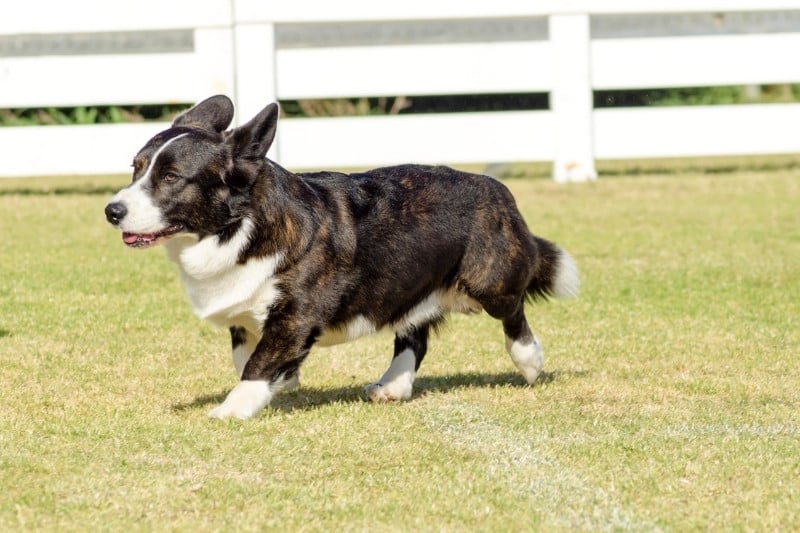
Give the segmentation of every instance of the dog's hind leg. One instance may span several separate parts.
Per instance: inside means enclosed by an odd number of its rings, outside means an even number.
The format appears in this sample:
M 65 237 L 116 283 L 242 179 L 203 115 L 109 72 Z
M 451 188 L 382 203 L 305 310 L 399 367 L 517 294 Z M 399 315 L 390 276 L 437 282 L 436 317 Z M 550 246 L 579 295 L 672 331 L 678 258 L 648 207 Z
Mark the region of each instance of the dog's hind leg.
M 426 325 L 413 327 L 409 332 L 398 333 L 395 338 L 393 359 L 389 367 L 379 380 L 365 387 L 366 400 L 373 402 L 381 402 L 407 400 L 411 397 L 416 373 L 427 351 L 427 343 L 430 325 Z
M 502 320 L 506 339 L 506 348 L 513 362 L 529 384 L 533 384 L 543 369 L 543 351 L 539 340 L 531 331 L 524 313 L 524 302 L 521 301 L 515 311 L 510 315 Z

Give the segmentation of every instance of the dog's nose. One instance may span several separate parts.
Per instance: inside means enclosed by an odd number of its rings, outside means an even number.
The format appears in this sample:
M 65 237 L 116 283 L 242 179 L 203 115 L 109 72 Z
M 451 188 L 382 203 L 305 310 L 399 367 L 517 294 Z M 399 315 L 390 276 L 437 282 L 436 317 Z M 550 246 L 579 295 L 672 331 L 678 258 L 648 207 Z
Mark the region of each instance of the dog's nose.
M 126 216 L 127 212 L 127 208 L 123 203 L 119 202 L 114 202 L 107 205 L 105 209 L 105 214 L 107 219 L 111 224 L 116 225 L 120 223 L 122 219 Z

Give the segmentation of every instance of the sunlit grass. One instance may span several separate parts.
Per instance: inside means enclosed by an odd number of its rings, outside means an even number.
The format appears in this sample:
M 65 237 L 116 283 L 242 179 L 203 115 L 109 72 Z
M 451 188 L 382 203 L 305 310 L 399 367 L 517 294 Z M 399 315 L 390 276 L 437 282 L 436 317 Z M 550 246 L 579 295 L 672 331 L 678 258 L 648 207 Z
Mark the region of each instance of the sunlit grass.
M 569 186 L 525 177 L 524 167 L 507 181 L 533 231 L 558 242 L 574 255 L 582 271 L 584 287 L 580 299 L 530 306 L 527 316 L 545 346 L 546 373 L 534 387 L 524 386 L 504 351 L 501 327 L 487 316 L 453 318 L 432 343 L 410 403 L 374 406 L 360 401 L 361 386 L 379 376 L 390 360 L 391 338 L 384 336 L 313 352 L 303 370 L 303 388 L 280 398 L 260 418 L 246 422 L 207 420 L 205 414 L 235 384 L 226 333 L 193 318 L 173 267 L 159 250 L 136 252 L 123 249 L 118 234 L 106 226 L 101 212 L 109 194 L 128 178 L 0 181 L 0 399 L 3 409 L 0 437 L 0 530 L 70 530 L 479 530 L 728 529 L 791 530 L 800 522 L 800 423 L 800 374 L 796 363 L 800 347 L 800 184 L 791 165 L 706 175 L 697 169 L 661 174 L 664 169 Z

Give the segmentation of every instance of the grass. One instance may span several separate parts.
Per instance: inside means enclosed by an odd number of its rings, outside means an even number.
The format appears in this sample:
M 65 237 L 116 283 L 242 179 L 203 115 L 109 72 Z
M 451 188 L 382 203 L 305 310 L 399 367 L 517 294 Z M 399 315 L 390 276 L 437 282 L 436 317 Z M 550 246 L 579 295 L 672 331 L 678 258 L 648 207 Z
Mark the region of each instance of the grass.
M 654 170 L 567 186 L 525 177 L 524 168 L 507 181 L 533 230 L 564 245 L 578 260 L 584 284 L 580 299 L 531 306 L 527 313 L 546 350 L 546 373 L 534 387 L 524 386 L 504 351 L 500 326 L 486 316 L 455 316 L 432 343 L 410 403 L 372 406 L 359 400 L 361 386 L 379 376 L 389 363 L 391 337 L 381 336 L 334 348 L 314 350 L 303 370 L 303 388 L 277 399 L 273 408 L 252 421 L 208 421 L 205 415 L 235 383 L 226 333 L 192 317 L 173 267 L 159 250 L 132 253 L 103 221 L 103 203 L 127 178 L 9 180 L 0 182 L 0 405 L 0 530 L 83 531 L 347 530 L 445 531 L 598 530 L 792 530 L 800 523 L 800 371 L 796 360 L 800 350 L 800 184 L 793 165 L 759 166 L 709 173 L 696 166 L 666 172 L 660 163 Z

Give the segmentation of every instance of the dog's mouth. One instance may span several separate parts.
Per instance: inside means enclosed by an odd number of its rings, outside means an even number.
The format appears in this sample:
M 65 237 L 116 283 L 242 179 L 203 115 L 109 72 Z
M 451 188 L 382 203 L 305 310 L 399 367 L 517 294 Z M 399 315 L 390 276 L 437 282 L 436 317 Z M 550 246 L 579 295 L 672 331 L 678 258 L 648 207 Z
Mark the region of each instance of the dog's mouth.
M 148 247 L 156 244 L 160 241 L 169 237 L 183 230 L 184 226 L 181 224 L 177 224 L 168 227 L 158 232 L 152 233 L 138 233 L 122 232 L 122 239 L 125 244 L 130 247 L 141 248 Z

